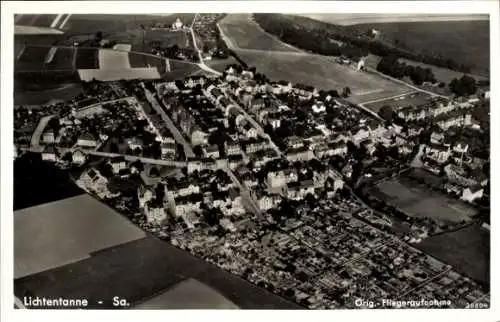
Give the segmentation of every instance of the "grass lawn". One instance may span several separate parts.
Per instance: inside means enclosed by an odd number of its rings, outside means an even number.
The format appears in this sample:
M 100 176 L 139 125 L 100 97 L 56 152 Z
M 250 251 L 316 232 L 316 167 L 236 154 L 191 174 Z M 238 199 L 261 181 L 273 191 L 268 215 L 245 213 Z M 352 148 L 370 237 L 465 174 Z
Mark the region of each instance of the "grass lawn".
M 99 50 L 96 48 L 79 48 L 77 49 L 76 60 L 76 68 L 81 69 L 94 69 L 99 68 L 99 58 L 98 54 Z
M 375 74 L 359 71 L 354 68 L 342 65 L 335 62 L 336 58 L 312 54 L 303 54 L 276 52 L 254 51 L 236 51 L 239 57 L 243 60 L 250 66 L 255 66 L 259 72 L 263 73 L 272 80 L 285 80 L 294 83 L 300 83 L 314 86 L 319 89 L 323 89 L 327 90 L 334 89 L 340 91 L 346 86 L 350 87 L 352 93 L 349 100 L 354 103 L 360 103 L 366 101 L 402 94 L 411 91 L 408 87 L 393 82 L 383 78 Z
M 370 23 L 355 26 L 355 28 L 366 30 L 375 29 L 380 31 L 382 39 L 396 45 L 414 52 L 430 55 L 439 55 L 443 57 L 450 58 L 460 63 L 470 66 L 473 74 L 484 75 L 488 75 L 490 58 L 489 51 L 489 21 L 485 20 L 479 21 L 436 21 L 414 22 Z M 435 72 L 437 76 L 441 72 Z
M 433 190 L 429 190 L 425 185 L 414 182 L 404 177 L 390 179 L 390 180 L 378 183 L 374 189 L 379 191 L 387 201 L 411 216 L 420 217 L 426 217 L 433 218 L 444 221 L 455 222 L 459 222 L 463 220 L 467 220 L 472 216 L 477 213 L 477 210 L 471 206 Z
M 367 104 L 365 106 L 374 112 L 378 112 L 383 106 L 388 105 L 395 110 L 400 107 L 404 107 L 408 106 L 415 105 L 425 104 L 431 96 L 428 94 L 421 92 L 413 92 L 415 93 L 410 93 L 406 95 L 395 98 L 389 99 Z
M 454 269 L 461 273 L 471 277 L 480 282 L 487 284 L 489 283 L 490 257 L 490 233 L 476 225 L 474 225 L 455 231 L 441 234 L 425 239 L 422 243 L 416 244 L 414 246 L 446 263 L 452 265 Z
M 219 23 L 224 35 L 230 39 L 227 44 L 230 49 L 254 49 L 270 51 L 286 51 L 297 52 L 298 50 L 279 41 L 278 39 L 262 30 L 253 20 L 251 14 L 230 14 L 223 19 Z

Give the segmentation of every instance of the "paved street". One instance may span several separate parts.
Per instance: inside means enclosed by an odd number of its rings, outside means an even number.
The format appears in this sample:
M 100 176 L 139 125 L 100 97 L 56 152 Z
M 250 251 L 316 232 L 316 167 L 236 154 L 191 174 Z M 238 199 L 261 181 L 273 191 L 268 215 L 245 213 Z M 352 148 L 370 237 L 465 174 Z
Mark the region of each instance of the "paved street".
M 184 150 L 186 157 L 195 157 L 195 153 L 194 153 L 190 144 L 186 140 L 182 134 L 177 128 L 173 122 L 165 112 L 157 100 L 154 96 L 148 89 L 144 88 L 145 93 L 148 100 L 157 113 L 161 116 L 163 120 L 173 135 L 175 140 L 179 143 L 183 145 Z

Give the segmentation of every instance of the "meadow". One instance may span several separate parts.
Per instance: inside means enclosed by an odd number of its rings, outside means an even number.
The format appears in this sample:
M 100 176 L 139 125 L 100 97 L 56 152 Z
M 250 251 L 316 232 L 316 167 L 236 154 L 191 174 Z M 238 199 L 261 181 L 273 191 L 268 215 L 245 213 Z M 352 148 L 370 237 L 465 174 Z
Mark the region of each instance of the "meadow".
M 366 101 L 397 95 L 409 92 L 409 88 L 403 85 L 392 82 L 377 75 L 361 71 L 354 68 L 338 64 L 333 57 L 310 54 L 256 51 L 236 51 L 239 57 L 250 66 L 255 66 L 257 70 L 263 73 L 272 80 L 277 81 L 282 80 L 314 86 L 319 89 L 341 91 L 346 86 L 350 87 L 352 93 L 348 100 L 354 103 L 360 103 Z
M 252 14 L 229 14 L 219 22 L 223 35 L 227 37 L 226 43 L 230 49 L 253 49 L 271 51 L 283 51 L 298 52 L 300 51 L 282 42 L 275 37 L 262 30 L 258 24 L 252 20 Z
M 457 223 L 463 221 L 468 221 L 471 217 L 477 213 L 476 209 L 458 200 L 454 199 L 436 191 L 428 189 L 425 185 L 415 182 L 403 177 L 399 177 L 384 181 L 377 184 L 372 190 L 377 194 L 382 194 L 387 202 L 398 208 L 410 216 L 419 217 L 433 218 L 440 221 Z

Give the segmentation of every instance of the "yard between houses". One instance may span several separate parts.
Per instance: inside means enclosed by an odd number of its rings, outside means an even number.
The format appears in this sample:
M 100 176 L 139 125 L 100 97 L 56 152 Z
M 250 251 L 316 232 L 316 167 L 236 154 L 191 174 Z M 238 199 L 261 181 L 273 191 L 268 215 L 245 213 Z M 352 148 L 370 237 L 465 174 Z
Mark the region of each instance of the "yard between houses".
M 282 80 L 314 86 L 319 89 L 329 90 L 334 89 L 340 92 L 346 86 L 350 87 L 352 93 L 348 100 L 356 104 L 362 102 L 406 93 L 411 91 L 411 89 L 401 84 L 396 83 L 371 73 L 360 71 L 353 67 L 338 64 L 333 57 L 324 56 L 313 54 L 305 54 L 265 51 L 243 51 L 236 50 L 237 55 L 250 66 L 255 66 L 258 72 L 261 72 L 274 81 Z
M 273 36 L 267 33 L 254 21 L 251 14 L 229 14 L 219 22 L 219 25 L 222 30 L 223 35 L 227 37 L 229 41 L 226 41 L 229 48 L 234 49 L 253 49 L 271 51 L 299 52 L 299 50 L 282 42 Z
M 457 223 L 463 220 L 467 221 L 478 212 L 475 208 L 460 201 L 447 196 L 437 191 L 428 189 L 425 185 L 413 181 L 404 177 L 397 177 L 381 182 L 371 189 L 373 194 L 383 196 L 386 201 L 404 212 L 409 216 L 433 218 L 440 221 Z

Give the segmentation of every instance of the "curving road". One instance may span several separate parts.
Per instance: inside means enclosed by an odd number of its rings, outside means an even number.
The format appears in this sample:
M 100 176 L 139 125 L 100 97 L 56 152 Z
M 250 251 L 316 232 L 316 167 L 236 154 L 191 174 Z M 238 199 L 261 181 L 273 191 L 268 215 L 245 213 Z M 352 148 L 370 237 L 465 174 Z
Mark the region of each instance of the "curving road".
M 56 116 L 54 115 L 48 115 L 50 116 L 45 116 L 41 118 L 33 134 L 32 133 L 31 141 L 30 143 L 33 148 L 37 149 L 41 148 L 40 145 L 40 138 L 50 120 Z

